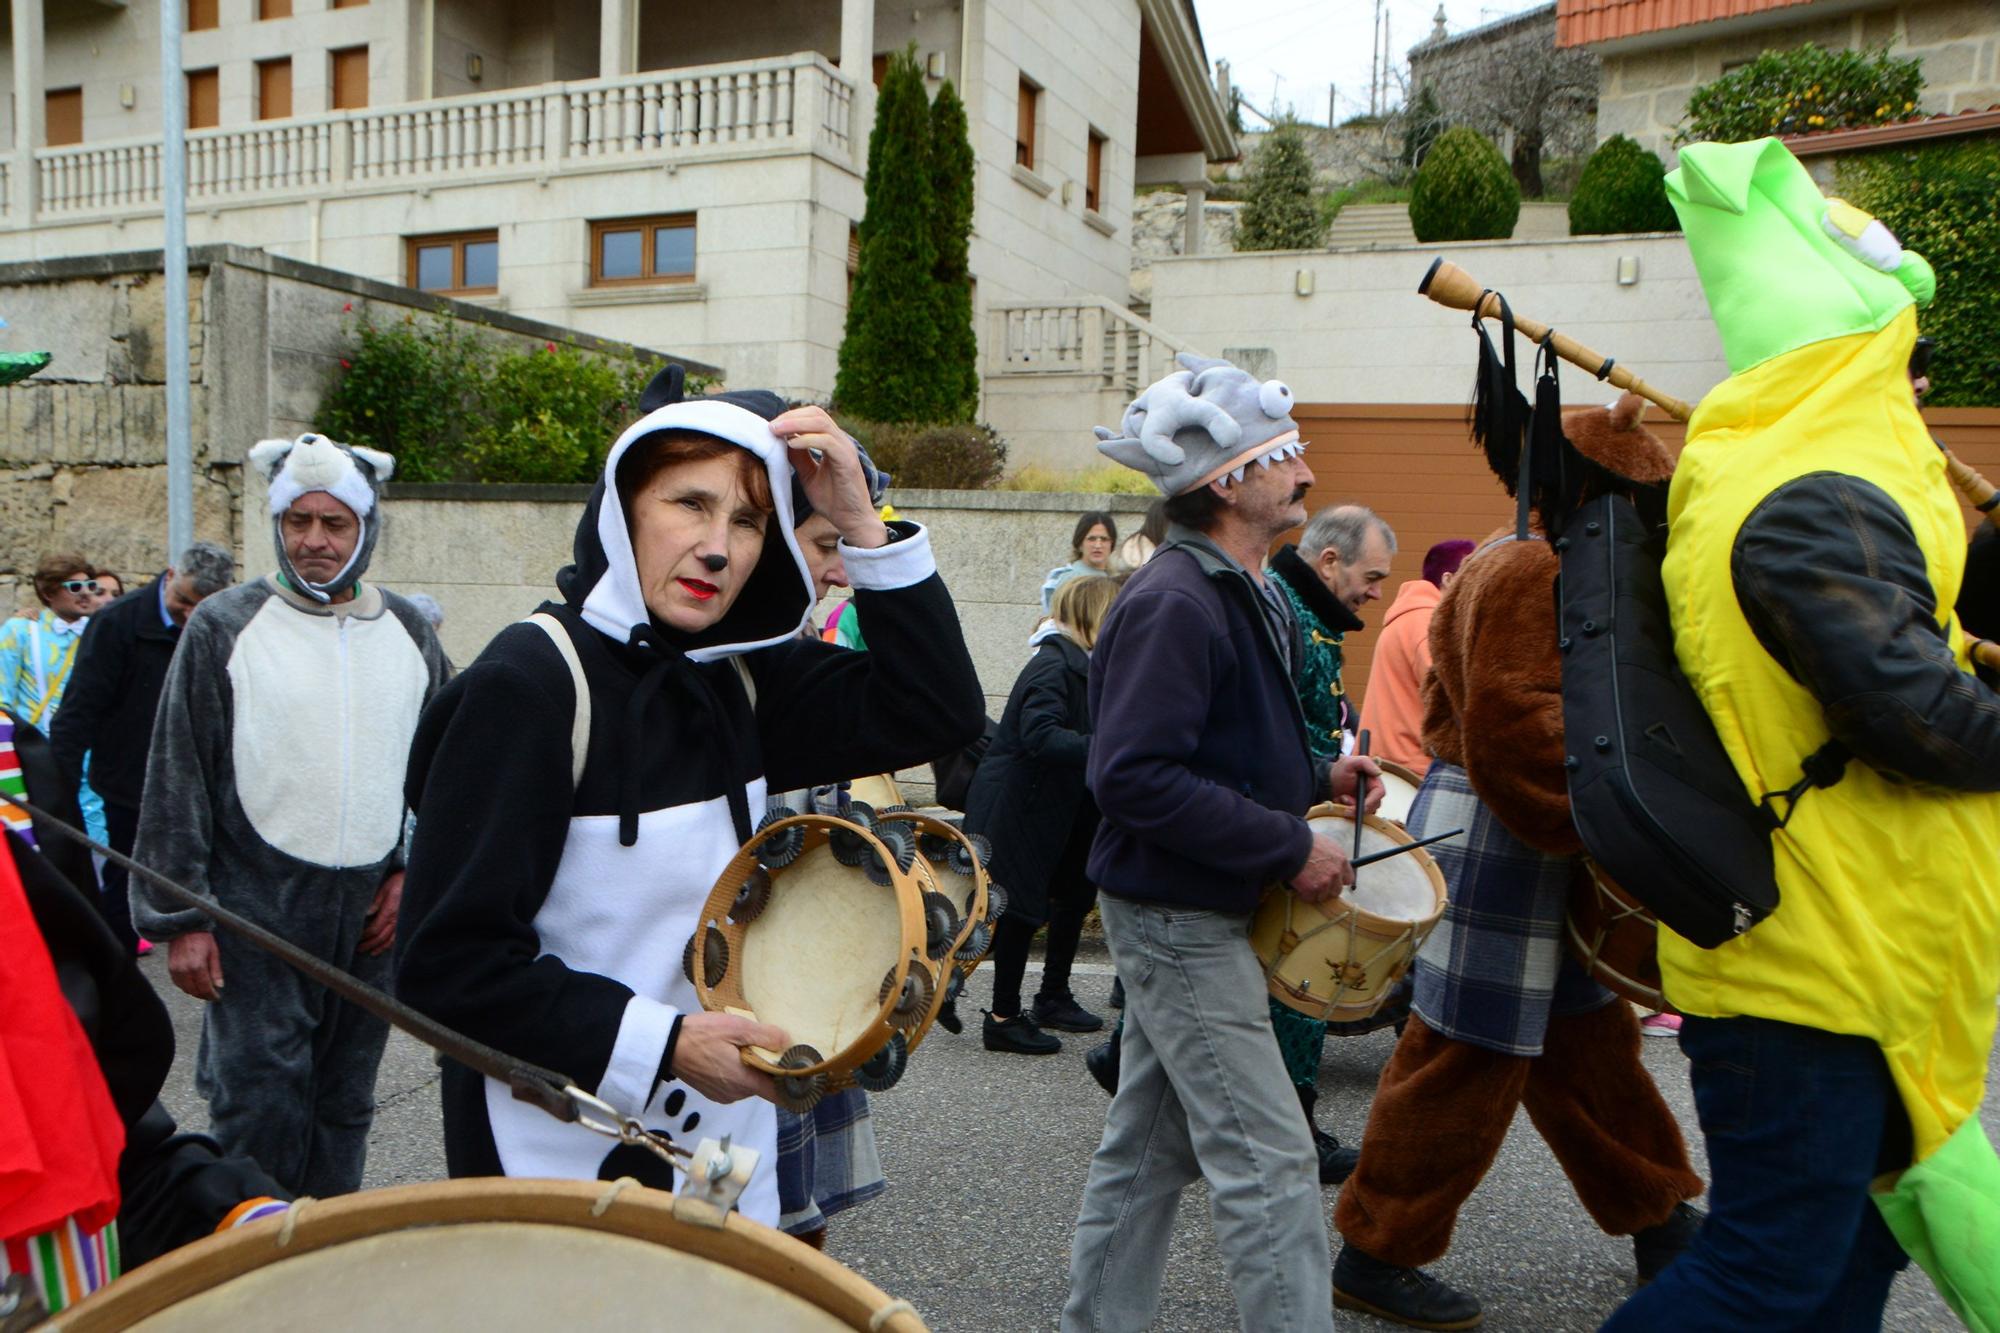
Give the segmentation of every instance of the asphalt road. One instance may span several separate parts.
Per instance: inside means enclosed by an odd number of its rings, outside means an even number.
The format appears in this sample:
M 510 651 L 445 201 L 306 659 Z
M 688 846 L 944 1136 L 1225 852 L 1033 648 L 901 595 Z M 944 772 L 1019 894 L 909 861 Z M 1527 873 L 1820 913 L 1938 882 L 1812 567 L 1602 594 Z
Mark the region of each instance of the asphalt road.
M 1107 1099 L 1083 1069 L 1082 1055 L 1099 1038 L 1071 1037 L 1057 1056 L 1029 1057 L 989 1054 L 978 1041 L 977 1014 L 989 991 L 983 968 L 960 1007 L 972 1020 L 961 1037 L 934 1030 L 916 1054 L 900 1087 L 873 1100 L 879 1142 L 891 1184 L 882 1198 L 832 1219 L 828 1251 L 894 1295 L 910 1300 L 937 1331 L 1053 1329 L 1067 1289 L 1068 1247 L 1091 1153 L 1098 1142 Z M 1518 1117 L 1494 1169 L 1463 1211 L 1452 1250 L 1437 1271 L 1482 1298 L 1490 1330 L 1592 1330 L 1630 1293 L 1632 1278 L 1630 1243 L 1599 1233 L 1570 1192 L 1559 1168 L 1523 1114 Z M 379 1110 L 371 1140 L 367 1184 L 372 1187 L 440 1179 L 444 1173 L 435 1066 L 427 1049 L 393 1033 L 378 1081 Z M 1157 1329 L 1205 1332 L 1235 1328 L 1235 1308 L 1210 1232 L 1206 1196 L 1199 1185 L 1184 1200 L 1169 1260 Z M 1393 1033 L 1329 1041 L 1322 1072 L 1320 1122 L 1344 1138 L 1359 1136 L 1372 1088 L 1393 1046 Z M 173 1011 L 181 1045 L 165 1100 L 191 1127 L 205 1124 L 205 1111 L 190 1082 L 199 1006 L 170 987 L 160 950 L 144 965 Z M 1896 1285 L 1885 1326 L 1894 1331 L 1963 1328 L 1914 1265 Z M 1644 1057 L 1700 1154 L 1684 1061 L 1672 1041 L 1650 1040 Z M 1103 1012 L 1111 983 L 1108 961 L 1086 956 L 1075 984 L 1080 1000 Z M 1396 1326 L 1340 1311 L 1340 1327 L 1376 1331 Z M 1988 1130 L 2000 1140 L 2000 1113 L 1989 1099 L 1984 1115 Z

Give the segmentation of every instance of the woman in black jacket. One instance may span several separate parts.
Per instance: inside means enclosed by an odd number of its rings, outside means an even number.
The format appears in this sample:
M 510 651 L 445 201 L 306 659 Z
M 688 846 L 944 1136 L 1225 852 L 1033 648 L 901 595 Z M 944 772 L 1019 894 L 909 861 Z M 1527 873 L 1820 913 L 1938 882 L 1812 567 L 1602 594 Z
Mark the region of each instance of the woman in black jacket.
M 1112 577 L 1086 576 L 1066 580 L 1054 593 L 1052 622 L 1035 636 L 1036 653 L 1016 681 L 991 748 L 981 762 L 968 797 L 966 829 L 984 834 L 994 847 L 991 870 L 1010 897 L 993 945 L 994 995 L 982 1036 L 988 1050 L 1032 1054 L 1059 1052 L 1062 1043 L 1042 1029 L 1096 1032 L 1104 1020 L 1081 1007 L 1070 993 L 1069 978 L 1083 922 L 1097 895 L 1084 870 L 1100 815 L 1083 779 L 1091 727 L 1088 705 L 1088 653 L 1119 585 Z M 1030 1012 L 1021 1011 L 1020 992 L 1030 942 L 1046 921 L 1048 936 L 1042 984 Z

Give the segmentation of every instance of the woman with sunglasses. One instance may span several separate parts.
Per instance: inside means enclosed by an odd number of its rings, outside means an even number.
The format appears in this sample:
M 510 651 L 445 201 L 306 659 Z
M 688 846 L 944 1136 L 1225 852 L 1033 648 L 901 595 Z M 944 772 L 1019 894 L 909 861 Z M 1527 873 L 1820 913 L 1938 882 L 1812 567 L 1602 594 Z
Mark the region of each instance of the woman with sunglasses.
M 10 619 L 0 631 L 0 711 L 47 734 L 73 668 L 89 613 L 96 607 L 101 587 L 94 566 L 77 553 L 57 553 L 44 558 L 35 571 L 32 583 L 43 607 L 38 614 Z M 85 781 L 78 792 L 89 834 L 102 842 L 107 836 L 102 802 Z

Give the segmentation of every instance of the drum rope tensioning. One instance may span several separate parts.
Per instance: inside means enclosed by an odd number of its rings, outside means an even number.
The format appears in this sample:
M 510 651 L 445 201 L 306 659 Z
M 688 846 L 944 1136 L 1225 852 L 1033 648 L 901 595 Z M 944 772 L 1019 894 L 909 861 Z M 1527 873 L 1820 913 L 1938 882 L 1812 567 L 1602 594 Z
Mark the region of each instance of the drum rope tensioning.
M 558 1072 L 526 1062 L 458 1033 L 283 938 L 92 837 L 23 797 L 9 795 L 3 801 L 24 810 L 49 829 L 83 845 L 159 889 L 354 1004 L 443 1055 L 507 1086 L 515 1099 L 537 1107 L 553 1118 L 655 1153 L 684 1174 L 686 1182 L 675 1204 L 676 1215 L 693 1222 L 719 1226 L 748 1184 L 760 1154 L 725 1140 L 703 1139 L 692 1151 L 645 1127 Z

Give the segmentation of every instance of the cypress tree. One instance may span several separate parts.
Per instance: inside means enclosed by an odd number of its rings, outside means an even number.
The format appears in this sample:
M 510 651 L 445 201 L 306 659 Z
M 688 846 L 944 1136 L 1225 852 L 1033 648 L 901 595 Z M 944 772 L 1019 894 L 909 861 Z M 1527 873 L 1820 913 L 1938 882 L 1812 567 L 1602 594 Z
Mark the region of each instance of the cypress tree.
M 1288 121 L 1275 126 L 1255 151 L 1248 173 L 1248 197 L 1242 215 L 1235 248 L 1242 251 L 1310 249 L 1322 245 L 1327 225 L 1314 198 L 1314 168 L 1299 125 Z
M 938 421 L 971 423 L 977 411 L 980 389 L 968 251 L 973 220 L 975 159 L 964 105 L 950 80 L 945 82 L 930 110 L 931 180 L 933 201 L 934 269 L 938 344 L 935 362 Z
M 941 412 L 935 370 L 939 339 L 933 274 L 937 263 L 929 153 L 930 112 L 922 75 L 912 53 L 892 55 L 878 95 L 876 121 L 871 132 L 858 270 L 846 322 L 835 388 L 835 403 L 841 411 L 872 421 L 933 421 Z

